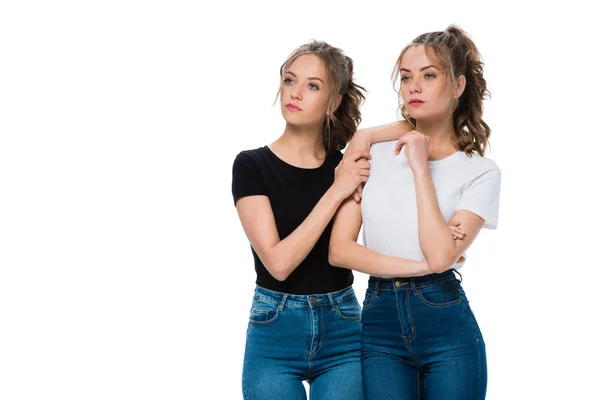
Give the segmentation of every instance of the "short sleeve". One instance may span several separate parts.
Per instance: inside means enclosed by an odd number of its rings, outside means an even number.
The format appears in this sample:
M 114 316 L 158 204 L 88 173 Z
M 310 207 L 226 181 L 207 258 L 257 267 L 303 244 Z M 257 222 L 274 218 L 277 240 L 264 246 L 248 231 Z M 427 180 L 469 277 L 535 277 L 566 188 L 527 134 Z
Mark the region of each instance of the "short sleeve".
M 258 167 L 258 165 L 255 159 L 245 152 L 240 152 L 234 161 L 232 171 L 232 192 L 235 205 L 238 199 L 248 196 L 257 195 L 267 195 L 264 179 Z
M 487 170 L 468 183 L 463 191 L 461 200 L 458 209 L 462 209 L 470 211 L 478 215 L 485 220 L 483 228 L 492 229 L 496 229 L 498 223 L 499 203 L 501 180 L 501 172 L 494 163 L 493 168 Z

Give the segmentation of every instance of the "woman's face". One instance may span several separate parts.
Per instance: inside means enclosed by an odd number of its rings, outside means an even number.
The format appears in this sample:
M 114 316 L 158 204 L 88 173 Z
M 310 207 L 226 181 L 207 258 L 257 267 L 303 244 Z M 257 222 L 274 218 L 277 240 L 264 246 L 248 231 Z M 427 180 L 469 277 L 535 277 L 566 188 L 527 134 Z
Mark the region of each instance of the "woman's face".
M 310 55 L 302 55 L 293 61 L 289 66 L 283 78 L 281 89 L 281 97 L 280 101 L 282 114 L 287 123 L 301 126 L 322 125 L 327 113 L 327 109 L 331 87 L 329 82 L 324 63 L 318 56 Z
M 459 86 L 465 78 L 459 79 L 456 89 L 452 87 L 450 79 L 439 62 L 429 59 L 422 44 L 411 48 L 406 52 L 401 61 L 400 66 L 401 93 L 408 115 L 417 120 L 432 120 L 449 118 L 452 114 L 455 101 L 462 92 Z

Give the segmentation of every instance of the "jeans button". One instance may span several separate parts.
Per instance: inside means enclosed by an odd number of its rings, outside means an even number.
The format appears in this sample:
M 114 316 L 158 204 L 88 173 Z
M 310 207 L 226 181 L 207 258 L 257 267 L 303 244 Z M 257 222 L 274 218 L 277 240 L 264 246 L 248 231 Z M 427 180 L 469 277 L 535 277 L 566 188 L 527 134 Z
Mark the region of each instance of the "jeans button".
M 317 299 L 316 297 L 312 296 L 310 299 L 311 303 L 315 304 L 318 300 Z
M 397 282 L 396 280 L 395 285 L 398 289 L 401 285 L 402 284 L 398 281 Z

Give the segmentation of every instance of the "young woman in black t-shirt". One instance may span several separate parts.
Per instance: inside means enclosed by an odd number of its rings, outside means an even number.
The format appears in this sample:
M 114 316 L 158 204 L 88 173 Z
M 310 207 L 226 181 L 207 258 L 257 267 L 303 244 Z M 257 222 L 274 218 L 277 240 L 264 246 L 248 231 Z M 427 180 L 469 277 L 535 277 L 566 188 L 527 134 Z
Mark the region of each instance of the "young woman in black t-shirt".
M 257 276 L 255 291 L 247 334 L 243 373 L 243 391 L 245 399 L 306 399 L 303 381 L 309 381 L 311 399 L 363 399 L 360 357 L 360 308 L 352 288 L 353 276 L 350 270 L 331 266 L 327 260 L 332 218 L 341 203 L 369 176 L 368 151 L 356 152 L 342 161 L 342 150 L 354 133 L 360 120 L 359 104 L 364 100 L 364 89 L 353 82 L 353 61 L 338 49 L 323 42 L 312 42 L 298 48 L 281 67 L 280 106 L 286 125 L 283 135 L 271 145 L 239 153 L 234 162 L 232 190 L 236 207 L 245 232 L 251 244 Z

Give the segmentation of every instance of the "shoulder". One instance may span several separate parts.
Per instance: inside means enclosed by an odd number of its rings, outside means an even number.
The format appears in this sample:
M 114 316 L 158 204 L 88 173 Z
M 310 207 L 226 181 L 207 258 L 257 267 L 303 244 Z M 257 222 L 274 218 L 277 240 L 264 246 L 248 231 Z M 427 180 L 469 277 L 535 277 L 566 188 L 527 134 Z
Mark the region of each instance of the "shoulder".
M 238 166 L 257 167 L 262 164 L 264 159 L 268 156 L 268 150 L 267 146 L 263 146 L 256 149 L 244 150 L 238 153 L 234 161 L 234 168 Z
M 343 159 L 343 154 L 340 150 L 336 150 L 329 153 L 328 156 L 336 166 L 340 163 L 339 162 Z
M 484 174 L 490 172 L 500 174 L 500 169 L 498 165 L 495 161 L 490 158 L 483 156 L 481 156 L 475 153 L 469 156 L 465 154 L 464 160 L 468 163 L 471 170 L 476 171 L 480 174 Z
M 499 188 L 501 183 L 501 172 L 497 163 L 493 160 L 487 157 L 481 156 L 477 154 L 463 157 L 465 167 L 462 168 L 466 177 L 466 184 L 465 188 L 471 188 L 482 184 L 493 187 Z

